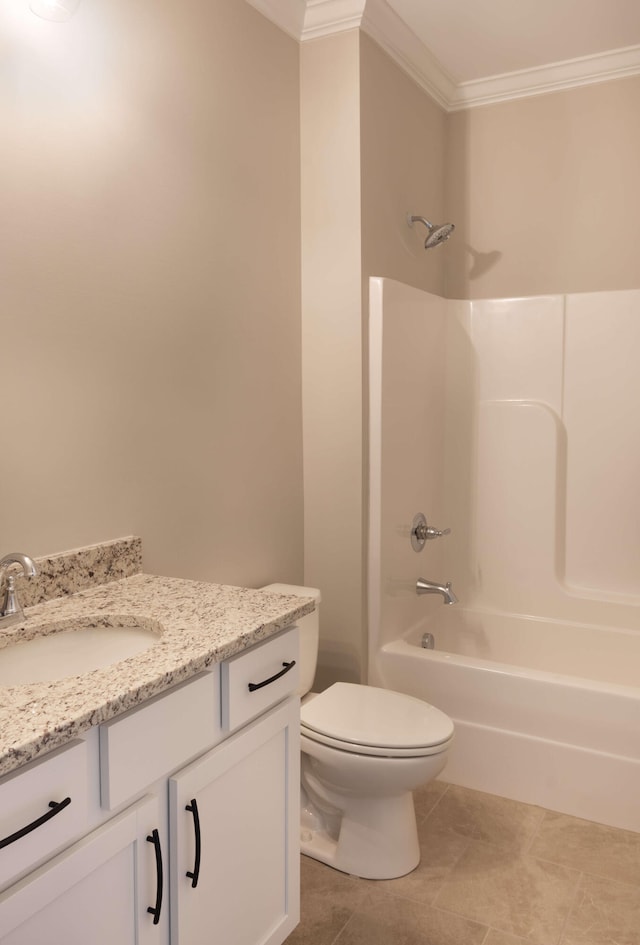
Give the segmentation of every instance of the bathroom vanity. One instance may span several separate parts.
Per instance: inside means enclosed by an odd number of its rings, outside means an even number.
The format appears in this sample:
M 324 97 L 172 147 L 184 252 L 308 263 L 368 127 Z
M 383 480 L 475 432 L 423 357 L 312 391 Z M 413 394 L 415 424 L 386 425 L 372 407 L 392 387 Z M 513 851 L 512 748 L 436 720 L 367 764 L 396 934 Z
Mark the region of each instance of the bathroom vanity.
M 299 759 L 298 638 L 295 619 L 313 610 L 313 601 L 239 589 L 139 574 L 28 609 L 26 624 L 14 631 L 25 638 L 45 628 L 99 619 L 108 625 L 124 616 L 162 629 L 153 645 L 140 654 L 84 675 L 0 689 L 0 942 L 4 945 L 38 945 L 53 942 L 68 945 L 210 945 L 279 945 L 297 924 L 299 905 Z

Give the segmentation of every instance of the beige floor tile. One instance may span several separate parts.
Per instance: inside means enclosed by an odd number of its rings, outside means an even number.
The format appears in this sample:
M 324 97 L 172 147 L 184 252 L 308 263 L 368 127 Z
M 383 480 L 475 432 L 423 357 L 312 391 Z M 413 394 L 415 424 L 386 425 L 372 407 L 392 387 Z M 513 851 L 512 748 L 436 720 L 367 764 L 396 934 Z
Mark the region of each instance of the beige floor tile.
M 301 920 L 299 925 L 286 940 L 287 945 L 332 945 L 336 938 L 366 894 L 364 887 L 356 880 L 308 857 L 301 856 Z
M 529 851 L 533 856 L 619 881 L 640 884 L 640 834 L 601 825 L 562 814 L 546 812 Z
M 335 945 L 482 945 L 487 928 L 478 923 L 413 902 L 384 896 L 379 893 L 367 898 L 346 925 L 336 940 Z
M 462 835 L 524 851 L 528 847 L 544 815 L 544 811 L 539 807 L 456 786 L 451 784 L 435 808 L 430 819 L 436 818 L 451 829 Z
M 640 836 L 441 782 L 434 782 L 416 794 L 416 807 L 423 860 L 416 871 L 397 880 L 374 882 L 347 876 L 307 857 L 302 857 L 301 924 L 287 940 L 287 945 L 559 945 L 640 945 Z
M 516 936 L 494 929 L 489 929 L 487 936 L 482 945 L 528 945 L 527 941 L 520 937 Z
M 391 880 L 375 881 L 368 881 L 369 886 L 373 885 L 386 894 L 402 897 L 425 903 L 431 903 L 440 889 L 443 881 L 449 874 L 467 847 L 470 841 L 445 827 L 427 820 L 419 828 L 421 859 L 419 866 L 412 872 L 403 877 Z
M 584 875 L 581 881 L 578 893 L 561 941 L 562 945 L 640 945 L 640 888 L 631 886 L 592 876 Z
M 434 902 L 437 907 L 449 910 L 501 931 L 526 939 L 528 943 L 540 945 L 557 942 L 573 901 L 580 873 L 576 871 L 511 851 L 504 847 L 473 840 L 445 882 Z
M 414 803 L 416 815 L 416 819 L 419 824 L 427 817 L 438 803 L 450 786 L 445 782 L 436 780 L 428 783 L 414 792 Z

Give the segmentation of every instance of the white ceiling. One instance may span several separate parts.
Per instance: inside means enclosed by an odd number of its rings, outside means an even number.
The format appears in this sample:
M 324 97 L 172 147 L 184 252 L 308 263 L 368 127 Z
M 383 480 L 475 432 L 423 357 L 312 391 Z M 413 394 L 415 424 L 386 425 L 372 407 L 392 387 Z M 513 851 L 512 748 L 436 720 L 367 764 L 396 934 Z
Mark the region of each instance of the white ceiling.
M 311 41 L 337 32 L 359 28 L 376 40 L 400 65 L 448 111 L 640 74 L 640 0 L 247 0 L 301 42 Z
M 467 82 L 589 56 L 640 44 L 640 0 L 386 0 L 389 4 L 419 38 L 456 82 Z

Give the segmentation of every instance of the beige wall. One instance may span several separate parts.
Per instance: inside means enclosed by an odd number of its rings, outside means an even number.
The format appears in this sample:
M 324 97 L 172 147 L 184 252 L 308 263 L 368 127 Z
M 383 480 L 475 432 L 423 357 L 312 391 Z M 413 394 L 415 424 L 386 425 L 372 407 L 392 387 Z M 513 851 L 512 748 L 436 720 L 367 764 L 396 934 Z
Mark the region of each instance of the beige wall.
M 444 201 L 444 114 L 366 35 L 354 31 L 304 44 L 301 50 L 303 295 L 303 372 L 305 536 L 305 583 L 321 588 L 323 594 L 318 688 L 338 678 L 357 679 L 365 672 L 367 639 L 366 605 L 367 415 L 368 278 L 373 275 L 385 275 L 443 292 L 443 260 L 424 253 L 424 234 L 407 227 L 406 213 L 441 215 Z
M 2 548 L 38 555 L 132 533 L 142 536 L 146 570 L 249 585 L 274 580 L 302 580 L 302 493 L 300 339 L 299 134 L 298 45 L 247 4 L 232 0 L 187 0 L 179 4 L 92 0 L 66 25 L 46 23 L 28 12 L 28 4 L 3 4 L 2 148 L 0 152 L 2 247 L 0 258 L 2 345 Z
M 360 42 L 360 58 L 362 233 L 363 275 L 388 277 L 437 294 L 444 295 L 444 253 L 424 250 L 427 229 L 419 223 L 409 228 L 406 214 L 421 215 L 434 222 L 443 222 L 445 214 L 445 152 L 446 116 L 442 109 L 403 72 L 374 41 L 362 32 Z
M 454 113 L 448 118 L 447 212 L 459 228 L 445 250 L 447 267 L 446 294 L 453 298 L 482 298 L 634 288 L 640 286 L 637 246 L 640 241 L 640 188 L 637 181 L 640 158 L 640 76 Z
M 359 680 L 362 655 L 364 561 L 362 557 L 362 312 L 361 283 L 359 100 L 359 43 L 357 30 L 303 45 L 301 53 L 302 280 L 305 555 L 305 583 L 322 589 L 322 635 L 319 659 L 318 687 L 338 679 Z

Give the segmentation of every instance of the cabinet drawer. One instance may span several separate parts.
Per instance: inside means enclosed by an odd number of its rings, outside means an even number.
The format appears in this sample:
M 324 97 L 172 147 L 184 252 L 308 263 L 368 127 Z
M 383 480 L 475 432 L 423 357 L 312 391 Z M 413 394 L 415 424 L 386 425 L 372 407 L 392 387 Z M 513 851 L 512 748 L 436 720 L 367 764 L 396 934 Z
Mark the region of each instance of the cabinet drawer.
M 0 886 L 4 885 L 86 832 L 88 816 L 88 750 L 85 742 L 77 740 L 29 764 L 13 774 L 7 775 L 0 784 L 0 845 Z
M 140 793 L 156 780 L 166 775 L 220 741 L 222 736 L 219 720 L 220 688 L 218 666 L 213 671 L 202 673 L 145 703 L 100 726 L 100 783 L 102 807 L 111 810 Z
M 299 640 L 297 626 L 227 660 L 221 664 L 222 725 L 224 732 L 233 731 L 296 691 L 299 685 Z

